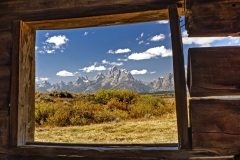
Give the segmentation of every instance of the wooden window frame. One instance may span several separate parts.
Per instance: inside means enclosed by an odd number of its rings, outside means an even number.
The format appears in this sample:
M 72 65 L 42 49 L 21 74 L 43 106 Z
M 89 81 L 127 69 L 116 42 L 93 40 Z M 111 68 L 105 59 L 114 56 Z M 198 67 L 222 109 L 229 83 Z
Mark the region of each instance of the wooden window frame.
M 40 143 L 34 142 L 34 117 L 35 69 L 35 42 L 36 30 L 49 29 L 61 29 L 78 28 L 98 26 L 105 26 L 118 24 L 118 21 L 128 24 L 134 17 L 135 13 L 110 15 L 88 17 L 56 20 L 32 21 L 13 21 L 13 43 L 11 89 L 10 124 L 10 145 L 13 147 L 29 149 L 33 153 L 45 153 L 44 150 L 46 150 L 46 155 L 51 156 L 71 156 L 102 157 L 126 157 L 126 155 L 133 157 L 154 157 L 158 156 L 171 158 L 178 157 L 178 153 L 183 156 L 180 158 L 189 157 L 191 148 L 188 125 L 187 103 L 186 94 L 186 86 L 184 68 L 183 52 L 182 48 L 181 35 L 179 23 L 179 18 L 176 5 L 171 5 L 169 8 L 170 26 L 172 35 L 173 61 L 175 88 L 175 92 L 178 133 L 178 144 L 138 144 L 134 145 L 126 144 L 122 145 L 114 144 L 78 144 Z

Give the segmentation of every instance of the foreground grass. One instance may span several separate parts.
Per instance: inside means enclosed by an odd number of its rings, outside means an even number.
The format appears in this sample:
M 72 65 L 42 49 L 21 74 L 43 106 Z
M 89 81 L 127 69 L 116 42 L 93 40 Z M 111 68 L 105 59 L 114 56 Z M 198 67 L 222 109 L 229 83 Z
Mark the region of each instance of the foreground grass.
M 177 125 L 175 113 L 170 114 L 165 114 L 164 116 L 156 118 L 152 118 L 144 119 L 146 118 L 139 119 L 116 122 L 112 122 L 99 124 L 94 124 L 83 126 L 56 127 L 36 127 L 35 134 L 35 141 L 42 142 L 52 142 L 75 143 L 94 143 L 117 144 L 125 144 L 123 143 L 133 144 L 146 143 L 144 144 L 161 143 L 177 143 Z

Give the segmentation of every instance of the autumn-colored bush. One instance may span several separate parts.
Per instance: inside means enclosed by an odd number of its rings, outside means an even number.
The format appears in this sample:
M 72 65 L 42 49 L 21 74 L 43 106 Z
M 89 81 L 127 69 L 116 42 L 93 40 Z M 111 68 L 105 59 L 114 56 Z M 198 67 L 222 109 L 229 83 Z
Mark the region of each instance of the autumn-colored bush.
M 126 90 L 107 90 L 101 89 L 93 94 L 77 93 L 70 93 L 73 98 L 67 97 L 52 96 L 48 93 L 44 94 L 45 93 L 36 93 L 36 96 L 39 100 L 42 97 L 46 97 L 46 94 L 49 94 L 50 98 L 54 98 L 53 101 L 49 102 L 44 101 L 36 102 L 35 119 L 37 125 L 65 126 L 84 125 L 114 121 L 118 122 L 119 121 L 134 118 L 147 118 L 157 116 L 161 116 L 167 113 L 171 113 L 174 111 L 174 107 L 170 105 L 166 105 L 165 101 L 161 98 L 156 96 L 146 95 L 141 95 L 135 92 Z M 55 94 L 56 92 L 50 92 Z

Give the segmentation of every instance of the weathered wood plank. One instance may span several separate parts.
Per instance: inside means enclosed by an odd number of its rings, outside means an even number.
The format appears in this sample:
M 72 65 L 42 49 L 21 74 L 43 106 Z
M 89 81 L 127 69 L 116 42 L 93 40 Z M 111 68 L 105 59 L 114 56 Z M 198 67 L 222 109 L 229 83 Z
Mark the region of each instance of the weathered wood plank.
M 175 95 L 176 104 L 177 116 L 178 136 L 179 148 L 182 149 L 189 149 L 190 144 L 189 143 L 188 128 L 188 124 L 187 103 L 186 86 L 185 77 L 184 60 L 183 53 L 182 40 L 179 22 L 179 17 L 177 11 L 177 6 L 172 4 L 169 8 L 170 25 L 173 55 L 173 69 L 174 75 Z
M 191 121 L 192 135 L 192 144 L 193 150 L 202 149 L 217 150 L 222 153 L 227 154 L 233 154 L 237 153 L 240 146 L 240 120 L 239 116 L 240 112 L 240 100 L 231 100 L 209 99 L 191 99 L 190 102 Z
M 0 23 L 1 21 L 0 26 L 0 31 L 12 31 L 12 21 L 10 20 L 6 20 L 0 19 Z
M 240 36 L 240 24 L 239 20 L 240 10 L 240 2 L 238 1 L 225 1 L 217 0 L 211 1 L 189 0 L 191 2 L 187 2 L 186 21 L 186 28 L 190 37 L 193 36 L 199 36 L 203 37 L 212 36 L 225 36 L 223 37 L 230 36 Z
M 7 109 L 8 107 L 10 96 L 10 83 L 11 75 L 10 66 L 6 65 L 8 66 L 0 66 L 0 109 Z
M 120 14 L 108 15 L 98 16 L 84 17 L 80 18 L 62 19 L 54 20 L 36 21 L 26 22 L 28 25 L 35 29 L 41 30 L 50 29 L 57 29 L 78 28 L 90 27 L 101 26 L 106 26 L 124 24 L 128 24 L 142 22 L 154 21 L 159 20 L 168 19 L 168 14 L 167 9 L 163 9 L 161 10 L 151 11 L 139 12 Z
M 8 110 L 9 106 L 10 97 L 10 87 L 9 90 L 9 91 L 0 91 L 0 118 L 1 116 L 1 110 L 6 110 L 4 111 Z M 8 85 L 9 86 L 9 82 Z
M 94 146 L 86 148 L 87 147 L 75 147 L 69 148 L 63 147 L 57 146 L 59 147 L 45 146 L 37 146 L 31 145 L 28 146 L 13 148 L 7 150 L 3 148 L 0 148 L 2 153 L 11 153 L 12 156 L 16 156 L 28 157 L 34 158 L 34 156 L 39 156 L 44 159 L 50 158 L 55 159 L 68 159 L 75 158 L 96 159 L 121 159 L 119 158 L 126 159 L 126 158 L 133 159 L 187 159 L 190 157 L 195 157 L 202 156 L 206 157 L 213 156 L 219 156 L 217 152 L 206 151 L 202 150 L 195 151 L 183 150 L 175 150 L 178 148 L 173 148 L 163 147 L 165 148 L 157 147 L 147 147 L 141 146 L 133 147 L 129 148 L 129 146 L 123 147 L 94 147 Z
M 3 31 L 1 32 L 0 33 L 0 45 L 1 43 L 0 47 L 0 51 L 2 52 L 6 52 L 10 53 L 11 52 L 12 42 L 12 35 L 10 31 Z
M 8 112 L 8 110 L 0 110 L 0 117 L 5 117 L 9 115 Z
M 18 87 L 17 85 L 18 91 L 16 92 L 18 97 L 17 112 L 18 116 L 17 121 L 18 126 L 17 133 L 17 145 L 22 145 L 26 144 L 26 142 L 30 141 L 30 142 L 34 140 L 34 128 L 35 122 L 34 118 L 35 104 L 35 97 L 34 99 L 35 91 L 35 30 L 31 28 L 27 25 L 24 22 L 20 21 L 20 26 L 17 23 L 16 25 L 20 27 L 20 33 L 19 36 L 20 36 L 19 47 L 15 48 L 19 48 L 19 52 L 14 53 L 19 55 L 18 56 L 18 65 L 19 63 L 17 74 L 14 76 L 18 76 L 14 79 L 18 81 Z M 15 121 L 17 120 L 12 120 Z
M 4 51 L 0 51 L 0 66 L 5 65 L 10 65 L 11 63 L 11 58 L 9 52 Z
M 10 73 L 11 75 L 10 66 L 8 65 L 4 66 L 0 66 L 0 83 L 1 81 L 0 86 L 0 92 L 3 92 L 10 93 Z
M 66 8 L 81 7 L 97 7 L 109 5 L 109 6 L 114 5 L 122 5 L 126 4 L 133 5 L 159 5 L 159 9 L 161 6 L 165 6 L 167 9 L 167 5 L 176 4 L 182 4 L 185 2 L 182 0 L 139 0 L 138 2 L 127 0 L 100 0 L 102 1 L 94 0 L 80 0 L 82 1 L 66 0 L 52 1 L 50 2 L 47 0 L 30 1 L 22 0 L 9 0 L 7 1 L 2 1 L 0 2 L 0 6 L 2 9 L 1 13 L 9 13 L 14 12 L 25 11 L 25 9 L 29 9 L 28 11 L 30 12 L 36 10 L 60 9 Z
M 34 96 L 35 94 L 35 30 L 31 28 L 25 24 L 21 21 L 14 21 L 13 30 L 13 36 L 15 37 L 13 42 L 12 65 L 12 71 L 11 92 L 10 115 L 10 142 L 12 146 L 24 145 L 28 141 L 34 141 L 34 130 L 35 118 L 34 120 L 35 100 Z
M 14 36 L 12 47 L 12 65 L 11 84 L 11 90 L 10 109 L 10 146 L 17 146 L 18 128 L 18 103 L 19 87 L 18 89 L 19 83 L 19 50 L 20 32 L 20 22 L 18 21 L 14 21 L 13 24 L 13 38 Z
M 189 91 L 191 96 L 195 97 L 196 96 L 211 96 L 234 95 L 240 95 L 240 75 L 239 71 L 240 67 L 240 47 L 214 47 L 210 48 L 189 48 L 189 57 L 188 61 L 189 66 L 188 81 L 188 85 Z
M 141 0 L 137 1 L 127 0 L 83 0 L 79 1 L 71 0 L 64 0 L 54 1 L 42 0 L 34 1 L 18 0 L 20 1 L 0 2 L 1 13 L 0 17 L 10 18 L 14 20 L 20 20 L 20 19 L 25 21 L 34 20 L 61 19 L 82 17 L 102 15 L 118 14 L 125 13 L 136 12 L 140 12 L 152 10 L 167 9 L 167 6 L 173 4 L 177 4 L 182 11 L 184 7 L 184 0 Z
M 0 146 L 9 146 L 9 117 L 2 117 L 1 115 L 0 120 Z

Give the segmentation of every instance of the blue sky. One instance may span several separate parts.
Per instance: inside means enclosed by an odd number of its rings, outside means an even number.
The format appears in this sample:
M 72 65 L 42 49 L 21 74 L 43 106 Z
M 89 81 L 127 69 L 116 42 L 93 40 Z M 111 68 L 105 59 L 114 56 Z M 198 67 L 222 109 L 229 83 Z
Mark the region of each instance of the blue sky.
M 66 82 L 75 80 L 79 76 L 87 75 L 89 78 L 93 78 L 98 72 L 106 73 L 108 69 L 115 65 L 120 69 L 124 68 L 128 70 L 133 74 L 134 78 L 147 82 L 162 76 L 167 73 L 172 72 L 172 52 L 170 32 L 169 21 L 159 21 L 127 25 L 121 25 L 105 27 L 97 27 L 62 30 L 41 30 L 37 31 L 35 51 L 36 57 L 36 82 L 40 83 L 45 80 L 54 83 L 62 81 Z M 230 46 L 240 46 L 240 37 L 214 37 L 208 38 L 204 37 L 200 38 L 188 38 L 186 30 L 182 27 L 182 31 L 184 54 L 185 60 L 186 62 L 188 48 L 199 47 Z

